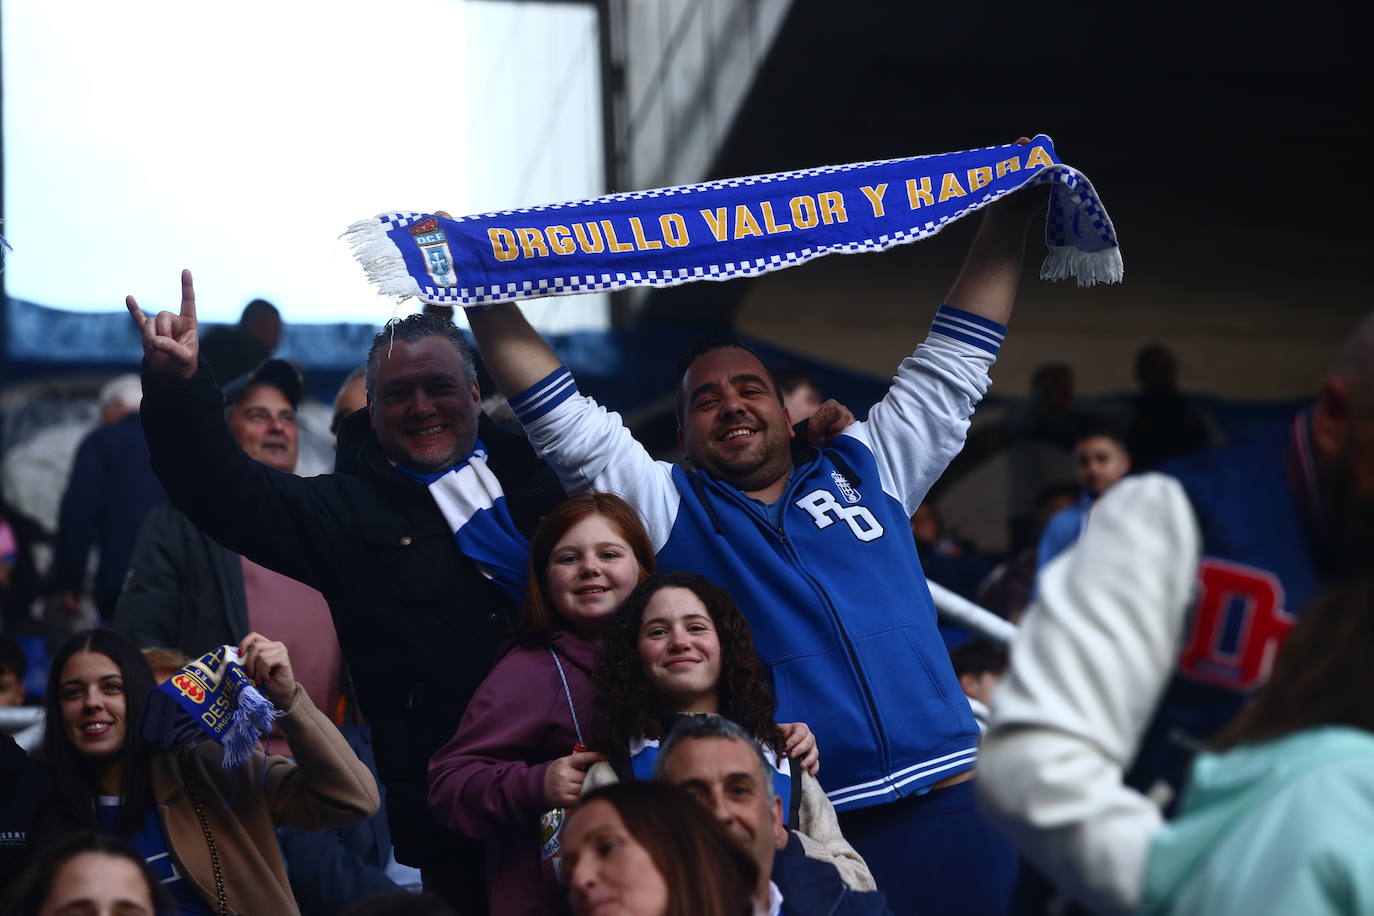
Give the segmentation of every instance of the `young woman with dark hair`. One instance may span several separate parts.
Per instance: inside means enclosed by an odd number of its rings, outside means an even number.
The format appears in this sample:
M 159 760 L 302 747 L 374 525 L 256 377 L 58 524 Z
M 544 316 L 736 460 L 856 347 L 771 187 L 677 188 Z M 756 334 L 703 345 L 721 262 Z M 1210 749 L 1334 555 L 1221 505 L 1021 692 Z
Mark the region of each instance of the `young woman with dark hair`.
M 1142 912 L 1232 914 L 1265 913 L 1339 914 L 1374 913 L 1374 677 L 1374 577 L 1365 577 L 1336 587 L 1303 613 L 1279 653 L 1270 679 L 1241 714 L 1213 741 L 1213 751 L 1196 759 L 1177 817 L 1154 833 L 1144 879 Z
M 663 712 L 712 712 L 727 716 L 745 728 L 776 754 L 785 756 L 785 737 L 773 719 L 774 699 L 763 666 L 754 649 L 751 630 L 726 591 L 700 575 L 675 571 L 650 578 L 631 594 L 608 629 L 595 676 L 598 716 L 611 749 L 625 750 L 640 737 L 663 738 Z M 698 634 L 713 641 L 717 649 L 699 670 L 710 676 L 697 678 L 701 688 L 694 690 L 688 678 L 679 678 L 683 685 L 674 698 L 663 695 L 671 689 L 656 665 L 645 661 L 645 652 L 668 645 L 676 634 L 666 622 L 648 628 L 644 624 L 645 613 L 655 594 L 670 587 L 690 593 L 706 613 L 683 627 L 682 635 Z M 665 709 L 667 699 L 679 699 L 713 709 Z
M 140 729 L 149 694 L 156 684 L 145 658 L 132 642 L 113 630 L 97 628 L 73 635 L 58 650 L 51 662 L 45 700 L 47 725 L 43 739 L 43 755 L 56 788 L 55 799 L 68 823 L 93 830 L 103 828 L 127 835 L 140 829 L 152 800 L 148 762 L 153 749 L 144 743 Z M 100 797 L 123 798 L 109 825 L 99 822 Z M 94 699 L 84 694 L 92 681 L 98 694 Z
M 47 838 L 72 830 L 107 830 L 128 838 L 148 862 L 182 914 L 245 912 L 298 913 L 275 836 L 277 824 L 312 829 L 341 826 L 370 817 L 379 805 L 376 782 L 327 717 L 319 712 L 293 677 L 285 645 L 251 633 L 239 645 L 246 673 L 258 678 L 263 693 L 282 711 L 278 722 L 297 756 L 294 761 L 256 751 L 242 767 L 225 770 L 221 747 L 211 740 L 170 752 L 143 742 L 141 727 L 153 676 L 146 660 L 129 639 L 111 630 L 95 629 L 70 636 L 53 657 L 46 697 L 45 756 L 51 771 L 58 822 L 47 825 Z
M 587 750 L 597 745 L 591 672 L 601 634 L 621 602 L 654 568 L 654 551 L 637 513 L 617 495 L 590 492 L 567 499 L 548 514 L 532 538 L 527 593 L 517 625 L 517 639 L 477 689 L 453 738 L 432 757 L 428 801 L 438 820 L 464 835 L 486 841 L 486 877 L 491 911 L 495 916 L 556 912 L 565 897 L 555 871 L 558 826 L 564 810 L 577 802 L 587 765 L 605 757 Z
M 15 885 L 1 912 L 6 916 L 64 916 L 68 914 L 113 913 L 119 916 L 175 916 L 178 912 L 162 887 L 152 875 L 144 860 L 129 842 L 119 837 L 87 831 L 67 835 L 45 849 Z
M 782 800 L 788 827 L 796 831 L 808 856 L 834 863 L 847 884 L 860 891 L 876 887 L 866 863 L 842 836 L 833 807 L 813 775 L 819 762 L 814 738 L 802 722 L 779 726 L 774 720 L 775 700 L 747 623 L 727 591 L 701 576 L 683 571 L 656 575 L 642 582 L 625 601 L 604 635 L 594 674 L 598 719 L 611 760 L 593 764 L 586 779 L 587 790 L 623 779 L 650 780 L 659 745 L 679 716 L 708 713 L 732 719 L 759 742 L 774 769 L 774 787 Z
M 565 866 L 569 879 L 569 900 L 577 916 L 612 911 L 627 916 L 745 916 L 753 911 L 752 893 L 757 877 L 757 865 L 729 836 L 723 827 L 691 796 L 670 784 L 647 782 L 629 782 L 604 787 L 587 794 L 566 829 Z

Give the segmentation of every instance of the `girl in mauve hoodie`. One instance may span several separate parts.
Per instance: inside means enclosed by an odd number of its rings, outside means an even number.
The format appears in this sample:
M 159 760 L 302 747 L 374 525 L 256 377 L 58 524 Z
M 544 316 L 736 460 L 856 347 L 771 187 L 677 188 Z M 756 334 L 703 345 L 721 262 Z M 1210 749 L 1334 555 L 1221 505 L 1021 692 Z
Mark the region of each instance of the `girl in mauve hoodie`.
M 517 916 L 566 912 L 565 894 L 555 875 L 559 810 L 576 805 L 588 765 L 607 758 L 586 748 L 597 747 L 592 673 L 598 640 L 617 608 L 638 582 L 654 573 L 653 549 L 637 513 L 617 495 L 591 492 L 570 498 L 551 511 L 532 538 L 527 594 L 517 624 L 517 637 L 471 699 L 456 734 L 430 761 L 428 802 L 439 820 L 462 835 L 485 841 L 487 889 L 492 916 Z

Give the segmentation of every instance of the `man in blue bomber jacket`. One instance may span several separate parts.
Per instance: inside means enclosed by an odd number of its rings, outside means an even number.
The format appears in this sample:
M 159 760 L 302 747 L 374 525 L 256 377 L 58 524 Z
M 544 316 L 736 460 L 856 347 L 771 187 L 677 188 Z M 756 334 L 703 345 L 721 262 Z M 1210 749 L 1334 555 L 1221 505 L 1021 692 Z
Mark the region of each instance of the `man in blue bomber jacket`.
M 537 448 L 570 492 L 605 490 L 624 495 L 642 514 L 662 567 L 703 573 L 730 590 L 751 624 L 759 652 L 774 673 L 779 721 L 807 721 L 826 756 L 821 778 L 849 840 L 864 856 L 895 909 L 965 913 L 1002 912 L 1017 870 L 1013 852 L 975 813 L 971 780 L 979 734 L 938 633 L 934 609 L 909 531 L 909 517 L 963 443 L 972 410 L 983 397 L 1014 301 L 1026 228 L 1043 195 L 1020 193 L 990 207 L 962 271 L 925 340 L 902 364 L 887 395 L 825 447 L 793 460 L 790 422 L 769 372 L 753 353 L 734 341 L 698 345 L 678 364 L 678 436 L 693 470 L 653 460 L 614 415 L 579 393 L 568 371 L 511 303 L 468 312 L 483 358 Z

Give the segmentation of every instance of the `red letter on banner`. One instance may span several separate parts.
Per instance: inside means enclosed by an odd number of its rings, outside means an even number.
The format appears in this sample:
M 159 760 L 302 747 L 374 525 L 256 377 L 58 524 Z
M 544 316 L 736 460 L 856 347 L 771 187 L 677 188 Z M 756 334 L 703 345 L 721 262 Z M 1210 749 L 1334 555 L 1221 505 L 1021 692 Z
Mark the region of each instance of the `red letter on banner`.
M 1200 562 L 1198 576 L 1198 598 L 1192 614 L 1190 634 L 1180 662 L 1180 672 L 1189 678 L 1237 692 L 1248 692 L 1267 680 L 1273 659 L 1295 621 L 1285 610 L 1283 588 L 1276 576 L 1267 571 L 1205 556 Z M 1232 630 L 1235 634 L 1233 649 L 1224 648 L 1221 643 L 1233 614 L 1239 615 Z

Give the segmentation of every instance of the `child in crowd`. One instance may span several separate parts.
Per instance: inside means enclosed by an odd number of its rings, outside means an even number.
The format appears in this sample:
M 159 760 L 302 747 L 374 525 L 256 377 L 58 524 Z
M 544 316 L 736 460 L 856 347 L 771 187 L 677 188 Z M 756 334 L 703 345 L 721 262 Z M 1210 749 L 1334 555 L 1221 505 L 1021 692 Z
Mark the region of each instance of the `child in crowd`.
M 605 758 L 587 749 L 597 746 L 591 673 L 598 643 L 617 608 L 637 584 L 654 570 L 654 552 L 638 515 L 623 500 L 611 494 L 591 493 L 572 497 L 553 509 L 535 532 L 531 546 L 528 587 L 514 646 L 499 660 L 472 699 L 454 737 L 434 755 L 429 768 L 429 802 L 438 819 L 463 835 L 487 841 L 486 884 L 493 916 L 559 912 L 565 895 L 554 874 L 559 810 L 577 803 L 587 765 Z M 541 839 L 541 817 L 551 835 Z
M 983 639 L 976 639 L 965 643 L 951 650 L 951 662 L 981 730 L 986 731 L 989 718 L 989 706 L 994 690 L 1004 675 L 1008 666 L 1008 655 L 1005 648 Z
M 834 809 L 814 776 L 820 762 L 813 735 L 802 722 L 780 726 L 773 721 L 775 700 L 747 624 L 727 592 L 697 574 L 678 572 L 654 576 L 640 584 L 628 598 L 605 633 L 595 672 L 598 719 L 611 753 L 611 761 L 593 764 L 585 781 L 588 790 L 619 780 L 650 780 L 659 745 L 680 716 L 711 712 L 731 719 L 748 731 L 763 747 L 774 772 L 775 789 L 782 800 L 787 826 L 797 831 L 807 856 L 834 863 L 849 886 L 868 891 L 876 886 L 866 863 L 842 836 Z
M 14 640 L 0 632 L 0 707 L 23 706 L 26 697 L 25 678 L 28 668 L 27 659 L 21 646 Z

